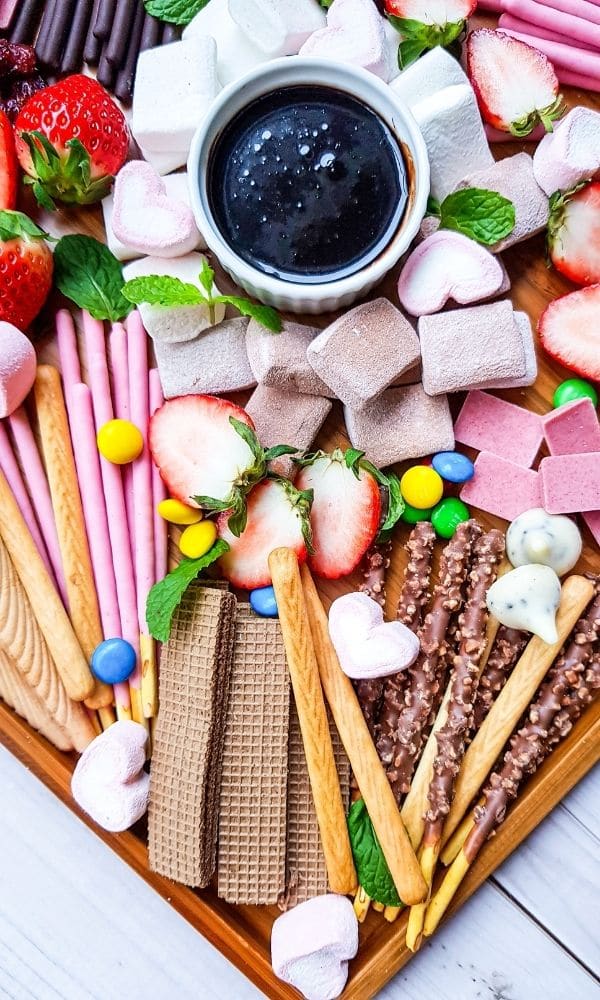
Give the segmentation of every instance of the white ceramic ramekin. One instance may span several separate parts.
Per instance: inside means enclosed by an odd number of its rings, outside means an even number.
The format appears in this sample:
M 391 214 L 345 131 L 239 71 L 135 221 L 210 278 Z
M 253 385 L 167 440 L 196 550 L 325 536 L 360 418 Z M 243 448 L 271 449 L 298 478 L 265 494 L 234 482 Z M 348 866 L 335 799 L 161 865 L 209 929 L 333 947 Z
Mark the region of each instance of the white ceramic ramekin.
M 216 99 L 194 136 L 188 160 L 188 179 L 191 202 L 198 226 L 211 250 L 237 283 L 259 300 L 283 310 L 301 313 L 321 313 L 345 307 L 372 289 L 398 261 L 416 235 L 425 212 L 429 189 L 429 162 L 423 137 L 409 109 L 384 82 L 371 73 L 344 63 L 321 59 L 292 56 L 261 65 L 225 88 Z M 219 231 L 210 208 L 207 189 L 208 165 L 211 149 L 222 130 L 236 114 L 254 100 L 276 89 L 296 85 L 323 85 L 342 90 L 361 101 L 382 119 L 397 139 L 405 159 L 409 182 L 409 197 L 404 215 L 394 235 L 378 256 L 352 275 L 316 284 L 297 283 L 268 275 L 241 259 L 229 246 Z

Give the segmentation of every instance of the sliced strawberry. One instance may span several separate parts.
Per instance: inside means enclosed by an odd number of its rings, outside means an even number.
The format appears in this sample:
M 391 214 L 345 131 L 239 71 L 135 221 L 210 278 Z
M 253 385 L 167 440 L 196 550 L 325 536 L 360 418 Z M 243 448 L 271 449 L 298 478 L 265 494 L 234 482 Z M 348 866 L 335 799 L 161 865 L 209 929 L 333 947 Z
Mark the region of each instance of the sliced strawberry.
M 311 494 L 299 491 L 287 480 L 277 478 L 265 480 L 253 488 L 247 499 L 247 524 L 240 537 L 236 538 L 228 528 L 228 513 L 220 514 L 217 520 L 219 536 L 229 544 L 230 550 L 218 561 L 222 575 L 235 586 L 249 590 L 269 585 L 272 581 L 267 559 L 272 551 L 281 546 L 291 548 L 297 555 L 299 562 L 305 561 L 310 539 L 309 515 L 311 500 Z
M 586 378 L 600 382 L 600 284 L 595 284 L 563 296 L 550 303 L 540 317 L 538 329 L 542 345 L 549 354 L 567 368 Z
M 547 242 L 549 256 L 556 269 L 572 281 L 580 285 L 590 285 L 600 282 L 600 182 L 592 182 L 571 193 L 558 192 L 551 198 Z
M 439 46 L 445 47 L 452 45 L 464 31 L 466 18 L 470 16 L 476 8 L 477 0 L 385 0 L 384 7 L 390 21 L 399 32 L 402 38 L 398 52 L 398 61 L 401 69 L 405 68 L 417 59 L 424 52 Z
M 540 123 L 551 133 L 553 120 L 561 116 L 564 109 L 557 76 L 552 65 L 545 55 L 538 50 L 500 31 L 488 29 L 478 29 L 470 34 L 467 44 L 467 70 L 483 117 L 487 123 L 498 129 L 520 137 L 526 136 Z
M 477 0 L 385 0 L 385 9 L 387 13 L 400 18 L 418 21 L 424 24 L 444 25 L 465 20 L 473 13 L 477 5 Z
M 10 121 L 4 112 L 0 110 L 0 209 L 14 209 L 16 204 L 18 167 L 13 130 Z
M 190 505 L 215 510 L 233 509 L 238 515 L 243 511 L 245 494 L 266 474 L 266 460 L 254 434 L 254 423 L 244 410 L 226 400 L 206 395 L 188 395 L 167 400 L 150 419 L 149 444 L 152 456 L 172 497 Z
M 0 214 L 0 320 L 11 323 L 24 331 L 40 312 L 51 290 L 54 263 L 52 253 L 45 241 L 46 233 L 24 214 L 10 210 L 2 210 Z
M 294 482 L 300 490 L 313 490 L 314 496 L 311 517 L 313 537 L 313 552 L 308 559 L 309 566 L 318 576 L 334 579 L 347 575 L 356 567 L 378 532 L 382 510 L 380 488 L 374 476 L 357 462 L 347 464 L 346 455 L 338 449 L 331 454 L 317 453 L 312 463 L 303 467 Z

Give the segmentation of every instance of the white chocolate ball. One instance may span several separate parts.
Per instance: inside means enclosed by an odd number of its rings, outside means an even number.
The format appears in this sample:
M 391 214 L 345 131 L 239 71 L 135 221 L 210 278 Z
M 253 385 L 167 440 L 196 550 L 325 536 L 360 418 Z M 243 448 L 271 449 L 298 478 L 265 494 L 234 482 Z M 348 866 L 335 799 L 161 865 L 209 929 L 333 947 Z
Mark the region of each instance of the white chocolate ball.
M 542 564 L 550 567 L 561 577 L 574 567 L 580 556 L 582 548 L 582 540 L 578 527 L 572 519 L 563 515 L 550 515 L 542 508 L 533 508 L 519 515 L 509 526 L 506 537 L 507 556 L 514 567 L 530 564 Z
M 497 579 L 487 592 L 487 605 L 490 612 L 500 623 L 508 627 L 530 632 L 539 636 L 545 643 L 552 643 L 557 641 L 556 614 L 560 602 L 561 584 L 556 572 L 549 566 L 537 564 L 527 564 L 512 570 Z

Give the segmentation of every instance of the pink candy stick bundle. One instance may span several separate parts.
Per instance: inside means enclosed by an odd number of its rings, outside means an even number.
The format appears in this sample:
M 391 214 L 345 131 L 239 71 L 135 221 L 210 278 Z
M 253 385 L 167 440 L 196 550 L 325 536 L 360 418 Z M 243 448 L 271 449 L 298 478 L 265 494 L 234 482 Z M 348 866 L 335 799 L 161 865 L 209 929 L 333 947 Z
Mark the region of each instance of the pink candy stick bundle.
M 139 636 L 137 624 L 137 612 L 134 568 L 127 519 L 127 515 L 120 469 L 100 456 L 100 464 L 104 495 L 107 510 L 109 531 L 120 612 L 122 635 L 133 647 L 139 656 Z M 105 340 L 103 324 L 83 312 L 84 335 L 96 433 L 101 426 L 113 418 L 113 406 L 110 389 Z M 141 710 L 141 703 L 137 705 L 132 701 L 132 711 L 135 721 L 143 723 L 144 719 Z
M 534 28 L 538 26 L 544 31 L 548 31 L 564 36 L 567 43 L 576 46 L 582 41 L 586 48 L 588 44 L 600 48 L 600 24 L 585 19 L 563 10 L 557 10 L 532 0 L 505 0 L 505 11 L 526 22 L 530 23 Z M 536 34 L 535 30 L 531 30 L 531 34 Z
M 527 21 L 508 13 L 504 13 L 500 18 L 498 23 L 499 27 L 505 29 L 521 33 L 527 35 L 535 36 L 546 40 L 558 42 L 575 47 L 572 40 L 564 34 L 558 32 Z M 595 46 L 579 39 L 576 44 L 576 48 L 581 48 L 590 51 L 594 51 Z
M 166 575 L 168 567 L 168 524 L 158 513 L 157 508 L 159 503 L 167 497 L 167 491 L 157 466 L 152 463 L 152 496 L 154 523 L 154 547 L 155 569 L 155 582 L 161 579 Z M 163 404 L 163 394 L 158 369 L 154 368 L 149 371 L 149 411 L 151 416 Z
M 54 582 L 54 576 L 46 548 L 34 511 L 29 495 L 26 488 L 6 430 L 4 425 L 0 421 L 0 467 L 14 496 L 22 515 L 51 578 Z
M 503 29 L 505 33 L 526 43 L 542 52 L 552 61 L 556 68 L 562 67 L 563 69 L 595 80 L 600 82 L 600 51 L 589 51 L 560 43 L 510 30 Z
M 144 448 L 141 455 L 133 464 L 134 518 L 134 543 L 138 622 L 140 633 L 148 637 L 148 627 L 146 621 L 146 601 L 148 593 L 155 581 L 154 538 L 154 522 L 152 506 L 152 465 L 147 441 L 149 417 L 149 381 L 147 351 L 147 337 L 139 314 L 136 310 L 128 317 L 127 325 L 131 421 L 140 429 L 144 437 Z M 142 687 L 142 673 L 138 670 L 131 676 L 130 683 L 131 688 Z M 145 670 L 149 683 L 152 683 L 152 670 Z M 149 695 L 148 704 L 156 702 L 156 695 Z M 152 713 L 144 706 L 144 711 L 149 717 Z
M 68 603 L 62 563 L 54 515 L 47 478 L 37 445 L 25 409 L 21 406 L 9 416 L 8 420 L 30 495 L 33 499 L 36 514 L 44 539 L 46 548 L 61 597 L 66 607 Z
M 110 355 L 112 374 L 112 385 L 114 405 L 114 414 L 116 418 L 131 421 L 129 381 L 129 368 L 127 338 L 127 333 L 124 326 L 120 323 L 114 323 L 109 337 L 110 345 Z M 134 551 L 134 508 L 133 485 L 133 469 L 130 463 L 121 468 L 131 547 Z

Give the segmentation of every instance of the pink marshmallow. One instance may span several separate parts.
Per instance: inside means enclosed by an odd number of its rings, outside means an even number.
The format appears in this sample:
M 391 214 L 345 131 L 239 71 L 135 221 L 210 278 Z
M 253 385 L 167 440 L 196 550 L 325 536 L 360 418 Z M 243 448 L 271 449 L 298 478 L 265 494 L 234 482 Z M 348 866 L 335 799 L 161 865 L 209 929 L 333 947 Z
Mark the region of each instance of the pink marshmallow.
M 29 392 L 35 379 L 36 369 L 36 355 L 32 343 L 18 328 L 7 322 L 0 321 L 0 417 L 6 417 L 16 409 L 23 401 Z
M 540 474 L 544 507 L 548 513 L 559 514 L 600 510 L 600 452 L 591 452 L 547 457 L 540 462 Z
M 539 144 L 534 154 L 533 163 L 534 175 L 538 184 L 548 196 L 559 190 L 569 190 L 582 181 L 592 178 L 600 168 L 600 112 L 579 106 L 572 109 L 563 120 L 557 123 L 553 132 L 546 135 Z
M 338 597 L 332 604 L 329 611 L 329 633 L 339 659 L 342 670 L 350 677 L 357 680 L 381 677 L 405 670 L 416 660 L 421 646 L 416 634 L 399 621 L 384 622 L 383 610 L 378 603 L 364 593 L 354 592 Z
M 198 234 L 192 211 L 186 203 L 167 196 L 165 183 L 150 164 L 144 161 L 130 161 L 119 172 L 115 180 L 112 220 L 113 233 L 121 243 L 142 254 L 171 258 L 185 255 L 196 248 Z
M 104 829 L 113 832 L 121 832 L 129 828 L 145 814 L 148 805 L 149 777 L 144 770 L 147 733 L 143 726 L 131 721 L 118 721 L 91 742 L 82 754 L 72 775 L 71 790 L 75 800 L 82 810 Z
M 341 994 L 346 984 L 348 973 L 348 961 L 356 955 L 358 948 L 358 922 L 351 902 L 346 896 L 328 894 L 309 899 L 278 917 L 273 924 L 271 936 L 271 959 L 274 972 L 279 978 L 293 986 L 308 1000 L 333 1000 Z
M 336 0 L 327 12 L 327 27 L 317 30 L 309 37 L 300 50 L 299 56 L 325 58 L 353 64 L 368 70 L 387 82 L 389 71 L 384 24 L 372 0 Z
M 454 426 L 454 430 L 456 441 L 479 450 L 496 454 L 518 465 L 529 468 L 536 457 L 543 439 L 543 429 L 542 418 L 530 411 L 485 392 L 475 390 L 468 394 Z
M 465 305 L 485 300 L 500 292 L 504 284 L 504 271 L 498 259 L 476 242 L 458 233 L 447 230 L 438 230 L 416 247 L 403 266 L 398 283 L 398 292 L 400 303 L 405 310 L 414 316 L 428 315 L 440 311 L 448 300 Z
M 487 512 L 511 521 L 527 510 L 541 506 L 541 488 L 538 473 L 483 450 L 475 460 L 475 476 L 463 486 L 459 496 L 464 502 Z
M 562 455 L 578 453 L 600 452 L 600 423 L 592 400 L 588 398 L 582 398 L 552 411 L 542 418 L 544 433 L 549 450 L 551 455 Z

